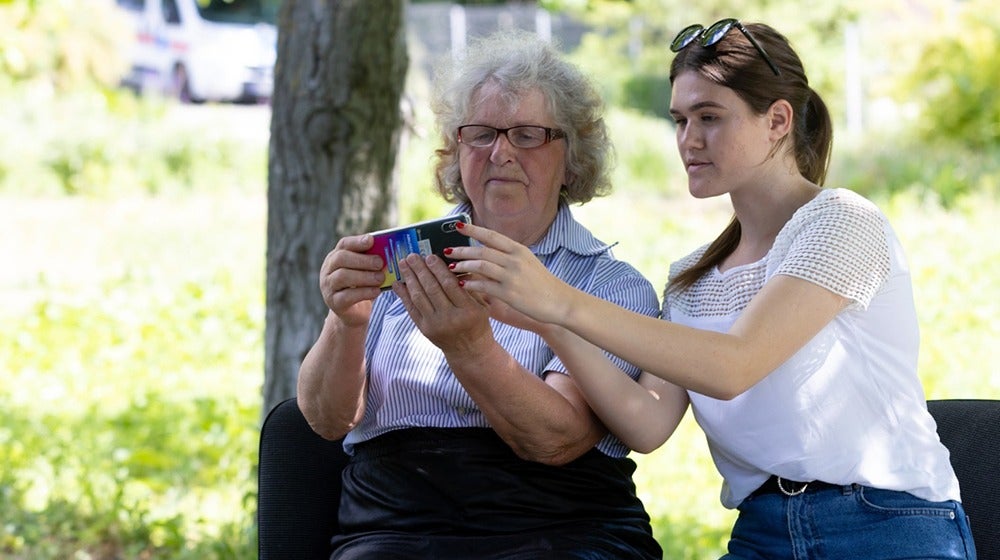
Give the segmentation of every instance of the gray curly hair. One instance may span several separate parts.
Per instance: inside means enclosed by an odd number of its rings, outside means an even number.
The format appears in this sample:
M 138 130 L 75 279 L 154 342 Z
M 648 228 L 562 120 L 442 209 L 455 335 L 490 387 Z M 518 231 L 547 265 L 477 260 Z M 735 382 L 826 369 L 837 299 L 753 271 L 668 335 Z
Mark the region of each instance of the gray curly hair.
M 560 195 L 569 203 L 584 203 L 610 193 L 613 150 L 603 117 L 604 103 L 595 86 L 577 67 L 563 59 L 555 46 L 527 31 L 512 30 L 498 32 L 477 40 L 457 59 L 449 59 L 438 68 L 432 104 L 443 146 L 436 150 L 435 180 L 438 191 L 448 202 L 469 202 L 462 182 L 458 154 L 459 147 L 457 128 L 466 123 L 472 111 L 472 100 L 484 84 L 492 82 L 500 86 L 501 90 L 515 99 L 525 92 L 536 88 L 542 92 L 557 127 L 565 132 L 567 145 L 566 180 Z

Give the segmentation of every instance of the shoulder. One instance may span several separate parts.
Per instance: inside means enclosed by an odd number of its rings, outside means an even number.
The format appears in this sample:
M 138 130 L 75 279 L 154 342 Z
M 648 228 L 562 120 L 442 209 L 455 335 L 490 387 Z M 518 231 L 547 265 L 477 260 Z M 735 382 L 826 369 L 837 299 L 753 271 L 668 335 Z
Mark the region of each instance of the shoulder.
M 799 251 L 810 248 L 827 255 L 860 251 L 867 253 L 873 249 L 879 253 L 884 252 L 887 244 L 888 220 L 875 204 L 850 190 L 842 189 L 829 189 L 823 191 L 811 201 L 799 209 L 782 229 L 775 241 L 771 257 L 781 256 L 790 251 Z
M 709 245 L 705 244 L 687 255 L 671 263 L 669 268 L 668 281 L 672 280 L 682 273 L 695 265 L 699 261 L 706 251 Z
M 891 229 L 885 216 L 874 204 L 858 194 L 845 189 L 830 189 L 822 192 L 799 210 L 780 232 L 767 258 L 767 277 L 783 274 L 808 280 L 866 306 L 888 277 L 891 269 L 890 242 Z
M 621 305 L 634 311 L 641 311 L 646 314 L 656 314 L 659 309 L 659 302 L 653 284 L 641 272 L 628 262 L 615 258 L 610 247 L 603 253 L 597 257 L 588 292 Z
M 841 228 L 862 227 L 866 229 L 881 230 L 886 222 L 886 218 L 882 212 L 873 202 L 854 192 L 847 189 L 825 189 L 812 200 L 801 208 L 795 214 L 786 227 L 801 227 L 809 224 L 822 223 L 829 227 Z

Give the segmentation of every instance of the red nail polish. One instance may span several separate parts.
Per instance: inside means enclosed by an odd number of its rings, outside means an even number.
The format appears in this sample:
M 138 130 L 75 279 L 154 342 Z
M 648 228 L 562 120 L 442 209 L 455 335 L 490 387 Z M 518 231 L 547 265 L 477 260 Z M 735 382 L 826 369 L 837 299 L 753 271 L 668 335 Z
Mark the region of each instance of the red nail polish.
M 463 280 L 459 280 L 458 283 L 459 286 L 462 287 L 465 285 L 465 281 Z
M 457 263 L 449 263 L 448 267 L 451 271 L 452 270 L 455 268 L 456 264 Z
M 454 248 L 448 247 L 444 249 L 443 252 L 446 255 L 448 255 L 452 254 Z
M 457 229 L 461 229 L 465 227 L 465 226 L 464 222 L 460 221 L 457 221 L 455 225 Z

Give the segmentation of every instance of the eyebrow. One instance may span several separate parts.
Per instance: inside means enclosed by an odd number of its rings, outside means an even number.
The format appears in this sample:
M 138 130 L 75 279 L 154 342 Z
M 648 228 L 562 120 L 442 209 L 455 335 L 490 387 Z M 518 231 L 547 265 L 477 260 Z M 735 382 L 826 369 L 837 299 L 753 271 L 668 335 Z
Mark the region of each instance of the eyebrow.
M 706 108 L 716 108 L 723 109 L 727 108 L 723 105 L 713 101 L 702 101 L 695 104 L 686 110 L 691 111 L 695 111 Z M 672 114 L 679 114 L 683 111 L 672 107 L 668 110 Z

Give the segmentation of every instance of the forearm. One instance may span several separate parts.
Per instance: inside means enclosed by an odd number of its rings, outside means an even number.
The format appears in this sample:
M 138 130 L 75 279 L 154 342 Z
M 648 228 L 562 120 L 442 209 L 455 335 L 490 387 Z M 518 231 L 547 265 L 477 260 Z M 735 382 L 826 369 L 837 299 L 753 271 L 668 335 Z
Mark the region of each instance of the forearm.
M 641 369 L 678 386 L 719 399 L 730 399 L 742 393 L 770 371 L 770 365 L 755 359 L 747 339 L 728 334 L 696 329 L 633 312 L 613 303 L 569 287 L 572 292 L 570 303 L 558 323 L 595 345 L 632 363 Z
M 557 389 L 520 365 L 503 347 L 494 341 L 489 347 L 475 353 L 447 356 L 453 371 L 500 437 L 522 458 L 548 464 L 563 464 L 580 456 L 592 448 L 606 433 L 582 400 L 578 403 L 573 403 Z
M 334 314 L 330 313 L 316 342 L 304 358 L 300 367 L 297 384 L 297 398 L 299 406 L 311 428 L 324 438 L 332 440 L 339 439 L 359 422 L 364 412 L 366 378 L 364 368 L 364 347 L 366 328 L 345 326 Z
M 562 327 L 552 326 L 544 335 L 545 339 L 567 367 L 573 380 L 580 389 L 590 406 L 607 429 L 630 448 L 645 453 L 652 451 L 664 443 L 673 432 L 686 410 L 687 404 L 686 393 L 678 387 L 661 382 L 656 391 L 641 385 L 630 377 L 599 348 Z

